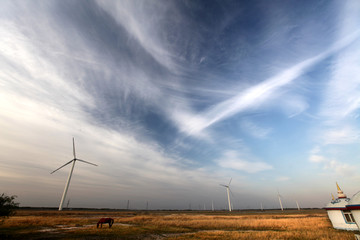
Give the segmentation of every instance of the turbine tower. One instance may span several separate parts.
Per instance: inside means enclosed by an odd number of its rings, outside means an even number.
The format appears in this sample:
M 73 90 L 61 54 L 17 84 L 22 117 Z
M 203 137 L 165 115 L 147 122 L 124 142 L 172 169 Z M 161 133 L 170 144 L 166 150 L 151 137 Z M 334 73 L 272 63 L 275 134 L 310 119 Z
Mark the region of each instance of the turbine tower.
M 281 199 L 281 195 L 279 194 L 279 190 L 278 192 L 278 196 L 281 209 L 283 212 L 283 207 Z
M 232 180 L 232 178 L 231 178 L 228 185 L 220 184 L 222 186 L 226 188 L 227 192 L 228 203 L 229 207 L 229 211 L 232 211 L 230 196 L 230 192 L 231 192 L 230 188 L 230 184 Z
M 74 168 L 76 160 L 77 161 L 83 162 L 91 165 L 98 166 L 95 164 L 91 163 L 84 160 L 78 159 L 76 157 L 75 148 L 74 137 L 73 139 L 73 154 L 74 158 L 65 164 L 58 168 L 49 174 L 52 174 L 62 168 L 71 163 L 72 163 L 72 166 L 66 183 L 65 186 L 61 201 L 59 207 L 59 211 L 61 211 L 63 207 L 64 199 L 65 201 L 66 196 L 70 183 L 70 182 Z

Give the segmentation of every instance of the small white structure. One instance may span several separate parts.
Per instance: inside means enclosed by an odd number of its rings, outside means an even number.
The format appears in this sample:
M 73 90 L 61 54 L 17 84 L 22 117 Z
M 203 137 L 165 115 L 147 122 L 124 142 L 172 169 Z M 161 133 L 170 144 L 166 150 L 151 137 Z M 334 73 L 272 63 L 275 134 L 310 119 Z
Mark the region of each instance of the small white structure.
M 336 182 L 338 193 L 338 198 L 334 199 L 328 204 L 326 205 L 325 209 L 327 210 L 328 216 L 334 228 L 343 230 L 354 231 L 358 230 L 358 227 L 351 212 L 347 207 L 350 201 L 340 188 Z M 360 206 L 359 204 L 359 220 L 359 224 L 360 222 Z M 360 194 L 358 199 L 360 204 L 360 196 Z
M 346 206 L 348 210 L 350 210 L 354 220 L 355 220 L 357 226 L 359 227 L 360 225 L 360 192 L 359 192 L 355 194 L 348 203 L 348 205 Z

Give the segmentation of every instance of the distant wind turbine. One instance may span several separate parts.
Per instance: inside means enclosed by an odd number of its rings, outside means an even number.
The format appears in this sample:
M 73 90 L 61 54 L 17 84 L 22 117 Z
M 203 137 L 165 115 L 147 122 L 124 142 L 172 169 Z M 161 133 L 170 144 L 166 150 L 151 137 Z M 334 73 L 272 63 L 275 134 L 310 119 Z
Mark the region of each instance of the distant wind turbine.
M 298 202 L 299 201 L 296 201 L 297 207 L 299 211 L 301 210 L 299 205 Z
M 98 166 L 95 164 L 91 163 L 84 160 L 78 159 L 76 157 L 75 148 L 74 137 L 73 139 L 73 153 L 74 159 L 71 160 L 62 166 L 58 168 L 52 172 L 50 173 L 52 174 L 62 168 L 71 163 L 72 163 L 72 166 L 66 183 L 62 197 L 59 207 L 59 211 L 61 211 L 63 207 L 64 199 L 65 201 L 66 196 L 70 183 L 70 182 L 74 168 L 76 160 L 77 161 L 83 162 L 91 165 Z
M 227 191 L 228 203 L 229 207 L 229 211 L 232 211 L 232 207 L 230 197 L 230 192 L 231 192 L 230 188 L 230 184 L 232 180 L 232 178 L 231 178 L 228 185 L 220 184 L 221 186 L 225 187 Z
M 278 192 L 278 196 L 281 209 L 283 212 L 283 207 L 281 199 L 281 195 L 279 194 L 279 190 Z

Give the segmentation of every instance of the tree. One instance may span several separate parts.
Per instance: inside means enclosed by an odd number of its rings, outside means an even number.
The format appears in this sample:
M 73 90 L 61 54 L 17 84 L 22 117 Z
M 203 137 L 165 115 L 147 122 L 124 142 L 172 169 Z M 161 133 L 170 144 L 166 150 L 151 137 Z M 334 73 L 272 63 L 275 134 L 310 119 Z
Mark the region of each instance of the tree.
M 3 193 L 0 196 L 0 222 L 4 221 L 4 219 L 14 215 L 15 213 L 15 209 L 17 209 L 19 205 L 19 203 L 17 203 L 13 200 L 17 197 L 16 195 L 10 196 L 8 196 Z

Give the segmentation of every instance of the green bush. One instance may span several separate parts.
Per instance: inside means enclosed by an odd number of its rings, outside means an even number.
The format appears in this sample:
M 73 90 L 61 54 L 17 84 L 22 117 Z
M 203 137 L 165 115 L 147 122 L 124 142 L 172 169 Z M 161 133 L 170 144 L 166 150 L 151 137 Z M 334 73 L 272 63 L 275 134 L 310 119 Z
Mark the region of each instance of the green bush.
M 0 196 L 0 222 L 4 221 L 4 219 L 15 214 L 15 209 L 17 209 L 19 205 L 19 203 L 17 203 L 13 200 L 18 196 L 12 195 L 14 196 L 8 196 L 3 193 Z

